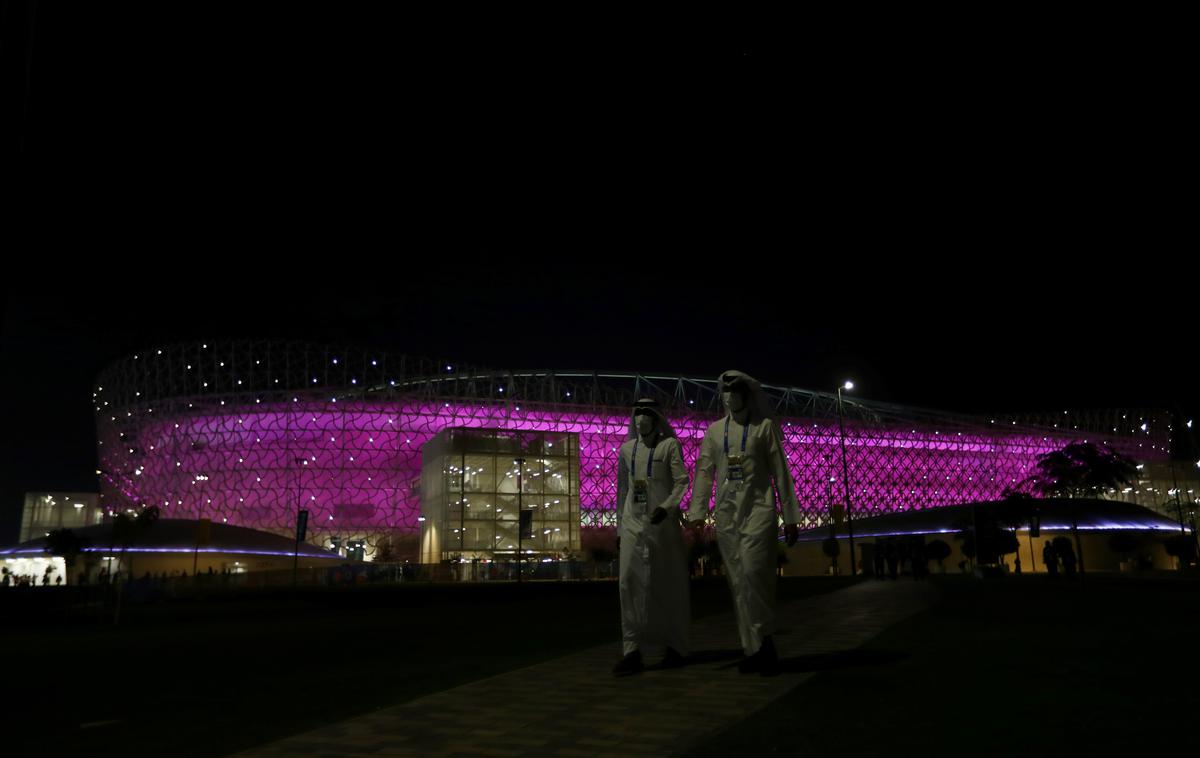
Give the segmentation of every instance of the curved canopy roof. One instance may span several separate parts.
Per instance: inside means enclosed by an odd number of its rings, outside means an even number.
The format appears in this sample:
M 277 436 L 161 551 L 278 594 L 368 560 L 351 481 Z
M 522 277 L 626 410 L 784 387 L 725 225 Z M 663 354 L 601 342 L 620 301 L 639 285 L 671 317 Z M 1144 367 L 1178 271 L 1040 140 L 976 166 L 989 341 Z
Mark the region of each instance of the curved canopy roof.
M 1143 507 L 1119 501 L 1088 499 L 1036 499 L 1028 503 L 1039 512 L 1041 530 L 1063 530 L 1072 528 L 1073 517 L 1078 519 L 1078 527 L 1082 530 L 1134 530 L 1138 531 L 1179 532 L 1181 527 L 1177 521 Z M 854 519 L 854 536 L 864 538 L 919 534 L 956 534 L 968 528 L 972 521 L 972 504 L 961 504 Z M 829 537 L 829 526 L 823 526 L 801 532 L 800 541 L 815 541 Z M 974 503 L 978 517 L 986 517 L 988 511 L 997 507 L 999 502 Z M 845 525 L 838 529 L 837 536 L 846 537 Z
M 160 519 L 137 536 L 129 551 L 137 553 L 189 553 L 194 552 L 278 556 L 292 556 L 296 549 L 294 539 L 263 531 L 221 523 L 210 523 L 208 538 L 202 546 L 197 544 L 200 521 L 191 519 Z M 112 521 L 103 524 L 70 530 L 87 543 L 86 552 L 118 553 L 122 547 L 113 538 Z M 10 548 L 0 549 L 0 556 L 14 557 L 45 553 L 46 537 L 41 537 Z M 302 542 L 299 547 L 299 555 L 308 558 L 324 558 L 332 560 L 345 560 L 336 553 Z

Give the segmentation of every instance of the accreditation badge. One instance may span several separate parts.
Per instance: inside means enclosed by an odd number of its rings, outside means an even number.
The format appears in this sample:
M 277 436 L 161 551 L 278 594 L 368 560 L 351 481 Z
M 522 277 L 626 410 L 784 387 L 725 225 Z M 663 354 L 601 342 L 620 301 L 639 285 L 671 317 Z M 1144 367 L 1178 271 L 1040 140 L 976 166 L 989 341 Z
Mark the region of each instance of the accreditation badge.
M 649 486 L 647 480 L 639 479 L 634 481 L 633 500 L 635 514 L 642 515 L 646 514 L 649 495 Z
M 732 481 L 741 482 L 744 478 L 744 459 L 742 455 L 729 455 L 728 458 L 727 480 Z

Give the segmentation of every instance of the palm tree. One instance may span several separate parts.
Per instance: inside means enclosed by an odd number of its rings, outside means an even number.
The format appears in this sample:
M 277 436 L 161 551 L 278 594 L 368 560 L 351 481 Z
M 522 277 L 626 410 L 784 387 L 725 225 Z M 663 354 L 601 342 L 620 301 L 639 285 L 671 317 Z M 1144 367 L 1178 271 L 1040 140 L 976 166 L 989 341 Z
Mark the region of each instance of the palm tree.
M 132 559 L 126 564 L 127 552 L 141 535 L 155 524 L 159 518 L 161 510 L 158 506 L 143 507 L 133 518 L 127 514 L 117 514 L 114 518 L 112 533 L 114 539 L 121 545 L 121 563 L 123 568 L 128 564 L 129 579 L 133 580 Z M 122 600 L 122 583 L 118 581 L 116 607 L 114 614 L 114 625 L 119 624 Z
M 129 578 L 133 579 L 132 557 L 126 565 L 126 553 L 135 544 L 137 540 L 157 522 L 161 514 L 161 509 L 157 506 L 143 507 L 133 518 L 126 514 L 118 514 L 114 519 L 114 534 L 122 550 L 122 567 L 128 565 Z
M 85 539 L 79 537 L 69 529 L 59 529 L 50 532 L 44 540 L 44 549 L 46 553 L 63 558 L 66 569 L 66 583 L 70 584 L 70 577 L 78 556 L 90 543 Z
M 1007 488 L 1003 494 L 1003 498 L 995 507 L 995 517 L 997 522 L 1010 530 L 1015 540 L 1019 529 L 1031 524 L 1033 517 L 1036 512 L 1036 504 L 1034 498 L 1028 494 Z M 1031 559 L 1035 562 L 1031 568 L 1036 568 L 1036 560 L 1032 534 L 1029 534 L 1029 544 Z M 1019 566 L 1019 544 L 1018 544 L 1016 561 Z
M 1078 442 L 1069 444 L 1060 450 L 1038 456 L 1037 473 L 1028 481 L 1033 490 L 1045 496 L 1075 499 L 1086 497 L 1097 497 L 1106 491 L 1123 487 L 1135 481 L 1137 477 L 1137 465 L 1135 461 L 1107 447 L 1101 448 L 1089 442 Z M 1084 559 L 1078 531 L 1077 509 L 1072 507 L 1072 527 L 1080 575 L 1084 573 Z

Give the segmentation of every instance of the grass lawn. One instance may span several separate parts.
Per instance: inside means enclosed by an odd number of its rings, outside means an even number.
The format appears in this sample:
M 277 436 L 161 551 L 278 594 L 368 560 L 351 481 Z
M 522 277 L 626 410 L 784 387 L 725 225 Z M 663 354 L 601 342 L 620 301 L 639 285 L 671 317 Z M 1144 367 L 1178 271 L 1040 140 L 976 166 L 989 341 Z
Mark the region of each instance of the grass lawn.
M 820 672 L 781 699 L 707 743 L 695 756 L 789 754 L 822 757 L 938 755 L 983 756 L 1049 755 L 1062 756 L 1192 754 L 1200 745 L 1195 723 L 1199 694 L 1200 580 L 1165 574 L 1149 577 L 1089 574 L 1084 585 L 1029 576 L 980 581 L 960 576 L 933 577 L 943 596 L 937 605 L 885 631 L 858 651 L 803 660 L 791 668 Z
M 5 655 L 6 702 L 1 712 L 12 721 L 4 755 L 212 756 L 236 751 L 450 687 L 608 642 L 619 658 L 619 603 L 615 581 L 574 583 L 368 586 L 288 593 L 264 591 L 126 607 L 120 627 L 98 623 L 91 614 L 66 620 L 55 614 L 22 613 L 13 596 L 0 592 L 0 614 L 9 620 L 0 638 Z M 692 589 L 693 617 L 732 611 L 725 580 L 695 580 Z M 850 583 L 846 578 L 781 579 L 780 601 L 838 589 Z

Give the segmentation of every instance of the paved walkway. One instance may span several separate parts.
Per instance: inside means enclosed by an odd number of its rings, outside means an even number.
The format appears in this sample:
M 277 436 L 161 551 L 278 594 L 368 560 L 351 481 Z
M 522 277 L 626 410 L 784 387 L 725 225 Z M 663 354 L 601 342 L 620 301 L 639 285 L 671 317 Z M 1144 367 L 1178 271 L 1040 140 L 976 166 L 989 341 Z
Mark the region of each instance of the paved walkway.
M 629 678 L 614 678 L 609 670 L 621 653 L 618 641 L 389 707 L 245 752 L 241 756 L 563 756 L 658 756 L 678 754 L 753 713 L 840 659 L 835 654 L 855 649 L 887 627 L 933 603 L 938 592 L 925 582 L 868 580 L 843 590 L 781 604 L 775 638 L 784 673 L 773 677 L 739 674 L 735 666 L 740 654 L 733 614 L 702 619 L 692 624 L 693 656 L 688 666 L 673 670 L 653 670 Z

